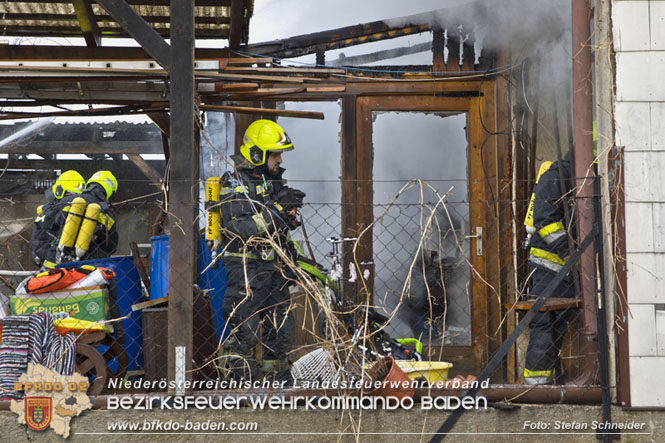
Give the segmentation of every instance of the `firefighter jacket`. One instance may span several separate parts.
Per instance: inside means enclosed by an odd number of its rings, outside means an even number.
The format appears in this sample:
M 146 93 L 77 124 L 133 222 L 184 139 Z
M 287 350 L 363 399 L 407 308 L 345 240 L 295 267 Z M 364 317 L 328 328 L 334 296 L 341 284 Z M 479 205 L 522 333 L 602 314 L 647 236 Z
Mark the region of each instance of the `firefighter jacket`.
M 30 241 L 33 261 L 40 266 L 44 264 L 48 267 L 53 267 L 56 255 L 56 248 L 58 241 L 59 228 L 55 226 L 56 214 L 66 206 L 61 200 L 52 200 L 37 208 L 37 215 L 33 224 L 32 235 Z
M 561 269 L 570 253 L 569 249 L 568 236 L 574 234 L 574 222 L 569 222 L 571 226 L 567 226 L 564 205 L 568 205 L 572 202 L 570 162 L 567 157 L 560 162 L 555 162 L 540 178 L 534 189 L 535 197 L 533 219 L 536 232 L 532 239 L 529 262 L 538 267 L 557 272 Z M 573 214 L 572 207 L 568 213 Z
M 107 257 L 116 252 L 118 241 L 118 233 L 115 224 L 115 217 L 105 198 L 105 192 L 101 186 L 93 185 L 91 189 L 85 191 L 81 194 L 68 194 L 60 200 L 51 201 L 38 208 L 38 214 L 33 225 L 33 231 L 30 243 L 34 260 L 36 264 L 51 268 L 55 265 L 57 246 L 73 199 L 79 197 L 83 198 L 87 204 L 94 203 L 100 204 L 102 208 L 88 252 L 82 259 Z
M 278 176 L 270 176 L 264 166 L 254 166 L 241 156 L 237 155 L 232 157 L 235 163 L 235 170 L 224 174 L 221 179 L 220 204 L 222 223 L 227 244 L 224 250 L 224 257 L 244 257 L 251 260 L 262 260 L 267 261 L 276 259 L 276 252 L 267 245 L 248 245 L 245 250 L 244 244 L 252 237 L 261 237 L 266 238 L 277 232 L 284 242 L 287 238 L 288 228 L 281 214 L 281 208 L 275 200 L 275 196 L 284 187 L 282 176 L 284 169 L 280 168 Z

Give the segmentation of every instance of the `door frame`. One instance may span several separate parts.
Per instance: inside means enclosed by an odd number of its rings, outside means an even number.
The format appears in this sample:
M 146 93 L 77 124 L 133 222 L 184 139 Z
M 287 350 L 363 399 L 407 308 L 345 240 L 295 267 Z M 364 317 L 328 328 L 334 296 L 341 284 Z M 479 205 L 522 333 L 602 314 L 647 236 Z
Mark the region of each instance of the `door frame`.
M 459 97 L 423 96 L 363 96 L 357 97 L 355 114 L 357 133 L 355 156 L 356 181 L 355 198 L 355 221 L 360 238 L 354 258 L 359 276 L 368 269 L 371 277 L 367 282 L 367 291 L 359 290 L 361 302 L 366 302 L 367 293 L 373 294 L 374 263 L 373 258 L 373 234 L 371 225 L 374 219 L 373 206 L 373 124 L 372 111 L 430 112 L 467 112 L 467 165 L 468 177 L 469 225 L 473 231 L 477 227 L 481 227 L 486 233 L 486 208 L 482 205 L 486 198 L 486 181 L 483 171 L 483 154 L 482 150 L 486 136 L 481 115 L 482 95 Z M 472 267 L 470 271 L 470 294 L 471 346 L 436 346 L 429 350 L 433 354 L 429 358 L 453 360 L 458 369 L 479 370 L 487 360 L 488 344 L 488 304 L 486 278 L 486 252 L 479 256 L 476 252 L 477 238 L 469 243 L 469 257 Z

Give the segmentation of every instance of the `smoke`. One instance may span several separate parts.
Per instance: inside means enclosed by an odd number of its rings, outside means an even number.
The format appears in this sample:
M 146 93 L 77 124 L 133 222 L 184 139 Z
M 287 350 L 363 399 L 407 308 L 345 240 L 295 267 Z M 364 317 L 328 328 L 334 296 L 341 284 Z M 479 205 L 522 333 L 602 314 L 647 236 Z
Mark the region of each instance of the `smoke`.
M 384 20 L 390 27 L 399 27 L 426 24 L 436 30 L 456 30 L 460 25 L 466 33 L 472 30 L 486 49 L 494 49 L 510 47 L 515 48 L 520 46 L 537 50 L 539 46 L 561 40 L 570 30 L 570 0 L 530 0 L 526 2 L 522 0 L 486 0 L 482 1 L 470 1 L 466 4 L 403 17 Z

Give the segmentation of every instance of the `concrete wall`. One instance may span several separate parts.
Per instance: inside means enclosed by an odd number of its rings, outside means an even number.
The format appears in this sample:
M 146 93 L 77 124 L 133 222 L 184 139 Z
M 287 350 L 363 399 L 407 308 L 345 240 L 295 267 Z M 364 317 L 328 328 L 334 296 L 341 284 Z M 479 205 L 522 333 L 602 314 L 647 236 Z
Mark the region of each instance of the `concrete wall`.
M 631 399 L 633 406 L 665 406 L 665 384 L 662 378 L 665 373 L 665 183 L 662 178 L 665 168 L 665 47 L 665 1 L 649 0 L 614 0 L 612 4 L 614 47 L 616 54 L 616 95 L 615 112 L 617 145 L 625 147 L 626 251 L 627 275 L 627 297 L 631 315 L 628 320 L 629 336 Z

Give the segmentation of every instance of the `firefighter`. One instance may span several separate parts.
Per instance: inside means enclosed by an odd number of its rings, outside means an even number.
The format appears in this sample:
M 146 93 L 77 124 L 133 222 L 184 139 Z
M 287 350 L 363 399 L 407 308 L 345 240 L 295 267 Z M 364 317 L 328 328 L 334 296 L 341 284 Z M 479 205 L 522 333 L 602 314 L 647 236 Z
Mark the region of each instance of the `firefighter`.
M 107 257 L 115 252 L 118 242 L 118 235 L 113 214 L 108 202 L 117 189 L 117 181 L 110 171 L 97 171 L 85 184 L 85 189 L 80 193 L 67 193 L 55 204 L 44 211 L 42 220 L 44 232 L 33 239 L 33 251 L 37 251 L 42 267 L 51 268 L 58 264 L 78 260 Z
M 53 214 L 61 210 L 63 206 L 62 203 L 63 198 L 73 195 L 80 195 L 85 187 L 85 180 L 77 171 L 69 170 L 62 173 L 58 178 L 52 187 L 46 194 L 46 203 L 37 207 L 37 216 L 34 222 L 32 234 L 30 242 L 32 253 L 32 257 L 35 264 L 49 268 L 54 267 L 55 253 L 55 247 L 53 229 L 48 223 L 53 220 Z
M 209 209 L 209 217 L 219 206 L 224 245 L 223 262 L 228 279 L 228 285 L 223 302 L 223 313 L 232 332 L 225 343 L 225 352 L 230 356 L 227 362 L 233 378 L 257 378 L 262 370 L 264 376 L 279 376 L 288 374 L 289 365 L 287 355 L 293 345 L 295 323 L 289 308 L 290 303 L 289 284 L 282 271 L 283 263 L 267 238 L 287 248 L 290 238 L 289 232 L 300 226 L 295 216 L 303 203 L 304 193 L 285 185 L 283 181 L 282 154 L 295 148 L 284 129 L 274 122 L 267 120 L 258 120 L 248 126 L 239 154 L 231 157 L 235 164 L 234 170 L 217 179 L 221 186 L 219 199 L 213 196 L 213 204 Z M 264 349 L 261 369 L 253 358 L 254 350 L 259 341 L 259 327 L 263 323 L 262 341 Z M 257 243 L 251 239 L 265 240 Z
M 554 163 L 541 174 L 534 189 L 533 206 L 533 225 L 535 232 L 531 240 L 529 261 L 532 284 L 531 294 L 537 296 L 543 293 L 557 274 L 562 268 L 570 254 L 569 245 L 569 236 L 574 236 L 574 223 L 566 219 L 566 205 L 570 206 L 568 213 L 572 213 L 572 187 L 570 153 L 563 160 Z M 524 384 L 553 384 L 560 375 L 561 366 L 559 356 L 564 335 L 575 316 L 575 311 L 569 309 L 536 313 L 530 324 L 530 337 L 527 349 L 524 376 Z M 551 297 L 575 298 L 573 275 L 569 273 L 554 291 Z
M 102 170 L 94 173 L 87 181 L 85 190 L 81 193 L 81 197 L 85 202 L 86 208 L 74 246 L 74 251 L 77 260 L 82 260 L 92 258 L 108 257 L 116 251 L 118 243 L 118 235 L 114 213 L 109 202 L 117 191 L 119 183 L 111 171 Z

